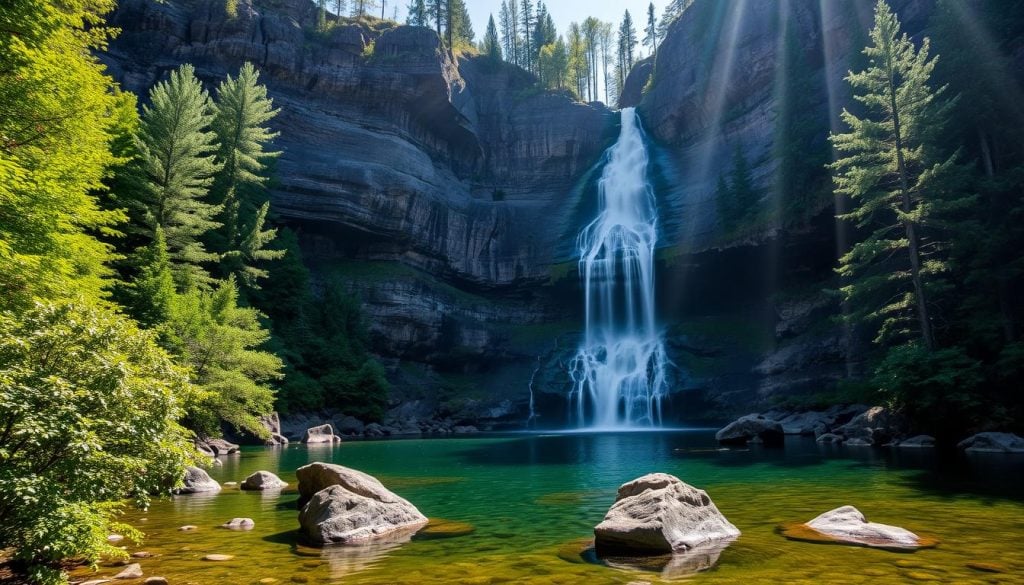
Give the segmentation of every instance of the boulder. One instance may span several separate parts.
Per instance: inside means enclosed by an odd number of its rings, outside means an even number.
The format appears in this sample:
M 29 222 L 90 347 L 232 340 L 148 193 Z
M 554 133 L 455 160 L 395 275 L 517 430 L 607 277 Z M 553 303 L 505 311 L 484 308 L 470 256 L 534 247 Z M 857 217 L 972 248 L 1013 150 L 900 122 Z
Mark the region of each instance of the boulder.
M 334 421 L 336 431 L 343 435 L 361 435 L 365 431 L 366 425 L 361 421 L 354 417 L 346 415 Z
M 377 423 L 371 423 L 365 426 L 364 435 L 367 437 L 374 438 L 378 438 L 388 435 L 387 431 L 385 430 L 383 426 Z
M 816 442 L 820 444 L 842 444 L 844 440 L 842 436 L 832 433 L 825 433 L 817 437 Z
M 879 446 L 890 442 L 899 437 L 903 426 L 902 418 L 894 414 L 886 408 L 881 406 L 875 406 L 856 416 L 843 426 L 837 428 L 834 432 L 843 435 L 846 439 L 846 445 L 852 445 L 851 441 L 856 439 L 866 444 Z
M 388 490 L 375 478 L 359 471 L 332 464 L 314 463 L 298 469 L 300 501 L 306 501 L 298 515 L 301 531 L 308 541 L 315 545 L 336 544 L 356 544 L 403 537 L 418 530 L 427 524 L 427 518 L 412 504 Z
M 168 585 L 168 582 L 166 578 L 161 576 L 154 576 L 148 578 L 144 581 L 144 585 Z
M 240 489 L 245 490 L 272 490 L 281 489 L 289 485 L 273 473 L 266 471 L 257 471 L 245 478 L 240 485 Z
M 962 441 L 958 444 L 958 448 L 962 449 L 969 453 L 1024 453 L 1024 439 L 1012 433 L 990 432 L 983 432 L 974 435 Z
M 618 490 L 616 500 L 601 523 L 595 527 L 595 547 L 599 555 L 639 554 L 644 555 L 684 552 L 706 544 L 736 538 L 741 532 L 724 517 L 704 491 L 693 487 L 671 475 L 655 472 L 624 484 Z
M 476 426 L 470 425 L 461 425 L 453 427 L 452 432 L 456 434 L 474 434 L 479 432 Z
M 308 428 L 301 439 L 301 443 L 310 444 L 333 443 L 341 439 L 335 435 L 333 427 L 329 424 L 324 424 L 317 426 Z
M 143 578 L 143 571 L 139 563 L 133 563 L 128 565 L 120 572 L 113 577 L 113 579 L 122 580 Z
M 834 418 L 824 412 L 811 411 L 791 414 L 779 420 L 785 434 L 790 435 L 798 435 L 817 436 L 825 433 L 834 422 Z
M 848 446 L 859 447 L 870 447 L 875 444 L 869 440 L 857 437 L 844 441 L 844 445 Z
M 206 471 L 200 468 L 192 466 L 188 466 L 184 475 L 182 487 L 175 489 L 173 493 L 180 494 L 185 494 L 209 492 L 216 492 L 221 490 L 220 484 L 211 478 Z
M 255 522 L 250 518 L 234 518 L 229 521 L 221 525 L 221 527 L 226 529 L 243 531 L 252 530 L 255 526 Z
M 879 523 L 868 522 L 863 514 L 853 506 L 843 506 L 822 514 L 810 521 L 805 526 L 835 542 L 846 544 L 898 550 L 911 550 L 934 544 L 903 528 Z
M 782 425 L 778 422 L 758 414 L 751 414 L 742 417 L 723 428 L 716 433 L 716 439 L 720 442 L 726 444 L 745 444 L 753 438 L 758 437 L 767 443 L 780 443 L 784 437 Z
M 231 454 L 239 452 L 240 448 L 238 445 L 219 438 L 207 438 L 203 439 L 197 439 L 195 443 L 197 449 L 206 454 L 212 454 L 213 457 Z
M 931 448 L 935 446 L 935 438 L 928 435 L 918 435 L 897 443 L 900 448 Z

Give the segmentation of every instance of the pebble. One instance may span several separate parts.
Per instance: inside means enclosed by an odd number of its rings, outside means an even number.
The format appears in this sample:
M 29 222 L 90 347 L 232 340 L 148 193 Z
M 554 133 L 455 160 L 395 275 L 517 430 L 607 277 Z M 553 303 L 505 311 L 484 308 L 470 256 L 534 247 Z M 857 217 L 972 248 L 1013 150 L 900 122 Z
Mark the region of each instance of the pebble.
M 131 554 L 132 557 L 137 558 L 150 558 L 156 555 L 147 551 L 138 551 Z
M 210 561 L 227 561 L 233 559 L 235 555 L 217 554 L 209 554 L 205 556 L 204 555 L 203 560 Z
M 189 531 L 196 530 L 198 526 L 192 525 L 185 525 L 178 528 L 179 531 Z
M 124 536 L 117 534 L 111 534 L 107 536 L 107 541 L 111 543 L 116 543 L 121 541 L 124 540 Z
M 933 574 L 922 571 L 910 571 L 906 573 L 906 576 L 914 580 L 923 581 L 936 581 L 940 578 Z
M 992 573 L 1003 573 L 1007 571 L 1006 567 L 994 563 L 976 562 L 968 562 L 965 567 L 978 571 Z
M 112 578 L 120 580 L 123 579 L 137 579 L 143 577 L 143 572 L 140 564 L 136 563 L 132 563 L 124 568 L 124 569 Z
M 259 580 L 258 582 L 263 585 L 270 585 L 279 581 L 278 579 L 270 577 L 266 577 Z

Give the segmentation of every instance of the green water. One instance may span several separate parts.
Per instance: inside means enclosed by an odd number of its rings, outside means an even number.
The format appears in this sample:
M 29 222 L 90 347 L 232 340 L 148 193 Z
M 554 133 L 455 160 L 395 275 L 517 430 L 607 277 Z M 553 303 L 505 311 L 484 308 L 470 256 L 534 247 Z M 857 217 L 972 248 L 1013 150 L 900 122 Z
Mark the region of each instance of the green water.
M 127 520 L 148 534 L 145 543 L 127 547 L 158 555 L 139 560 L 147 576 L 162 575 L 172 584 L 337 583 L 586 583 L 669 582 L 660 571 L 615 568 L 585 561 L 580 552 L 612 501 L 619 484 L 651 471 L 667 472 L 707 491 L 723 513 L 742 531 L 742 536 L 722 553 L 715 568 L 683 578 L 696 583 L 1024 583 L 1024 457 L 1008 456 L 938 458 L 927 452 L 905 450 L 889 452 L 819 446 L 809 439 L 788 439 L 785 448 L 720 451 L 708 431 L 586 435 L 524 435 L 482 438 L 352 442 L 324 447 L 247 448 L 210 472 L 219 482 L 240 481 L 253 470 L 272 470 L 293 485 L 282 494 L 243 493 L 230 486 L 217 495 L 191 495 L 155 502 L 149 511 L 129 514 Z M 416 505 L 426 516 L 473 524 L 473 534 L 450 538 L 418 538 L 397 547 L 313 549 L 296 543 L 295 468 L 313 461 L 331 461 L 368 472 Z M 910 554 L 786 540 L 775 531 L 780 523 L 806 520 L 844 503 L 858 506 L 870 520 L 895 524 L 940 539 L 939 547 Z M 217 527 L 233 517 L 251 517 L 257 526 L 250 532 L 234 532 Z M 202 561 L 210 552 L 235 556 L 227 562 Z M 967 566 L 983 562 L 1002 572 L 983 572 Z M 113 576 L 117 567 L 101 567 L 98 576 Z M 193 532 L 178 531 L 186 523 L 199 527 Z M 79 570 L 75 579 L 96 575 Z

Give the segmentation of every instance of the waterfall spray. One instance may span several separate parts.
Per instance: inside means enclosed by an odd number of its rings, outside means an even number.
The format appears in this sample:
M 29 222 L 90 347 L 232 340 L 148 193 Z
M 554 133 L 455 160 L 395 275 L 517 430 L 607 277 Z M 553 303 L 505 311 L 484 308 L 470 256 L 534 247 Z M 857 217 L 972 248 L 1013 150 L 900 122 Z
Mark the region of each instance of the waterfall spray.
M 657 232 L 657 214 L 653 191 L 647 179 L 648 156 L 639 119 L 632 107 L 621 111 L 621 132 L 618 140 L 607 153 L 607 162 L 598 185 L 599 208 L 597 216 L 578 236 L 579 267 L 584 289 L 585 331 L 583 342 L 568 366 L 574 387 L 569 393 L 570 412 L 577 426 L 596 428 L 625 428 L 658 426 L 661 422 L 661 401 L 667 393 L 666 367 L 668 363 L 661 333 L 655 325 L 654 289 L 654 254 Z

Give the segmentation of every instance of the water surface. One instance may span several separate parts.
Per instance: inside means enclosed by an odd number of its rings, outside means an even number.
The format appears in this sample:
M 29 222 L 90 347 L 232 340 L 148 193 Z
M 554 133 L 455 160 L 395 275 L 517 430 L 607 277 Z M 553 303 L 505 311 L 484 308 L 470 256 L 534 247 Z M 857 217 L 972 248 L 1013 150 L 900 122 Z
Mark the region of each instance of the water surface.
M 220 482 L 239 481 L 255 470 L 272 470 L 294 486 L 294 469 L 312 461 L 334 462 L 372 473 L 428 516 L 473 524 L 474 534 L 446 539 L 419 538 L 398 547 L 313 549 L 298 544 L 294 489 L 279 494 L 243 492 L 228 486 L 219 495 L 188 495 L 155 502 L 149 511 L 129 514 L 126 519 L 148 534 L 145 544 L 128 548 L 160 555 L 140 561 L 147 576 L 163 575 L 173 584 L 336 583 L 586 583 L 671 582 L 661 572 L 613 568 L 583 561 L 579 553 L 612 502 L 618 485 L 651 471 L 668 472 L 706 491 L 743 535 L 720 555 L 717 567 L 686 578 L 693 583 L 1024 583 L 1024 456 L 940 457 L 918 450 L 881 451 L 816 445 L 811 439 L 789 438 L 785 447 L 720 451 L 710 431 L 526 435 L 443 439 L 349 442 L 334 446 L 247 448 L 210 472 Z M 910 554 L 790 541 L 775 532 L 780 523 L 809 520 L 821 512 L 846 504 L 856 505 L 873 521 L 896 524 L 940 539 L 939 547 Z M 233 532 L 217 527 L 233 517 L 251 517 L 257 525 L 251 532 Z M 207 553 L 235 555 L 231 561 L 217 563 L 200 560 Z M 1002 573 L 981 572 L 969 564 L 991 564 Z M 178 531 L 186 523 L 199 527 L 193 532 Z M 103 567 L 100 576 L 113 575 L 118 569 Z

